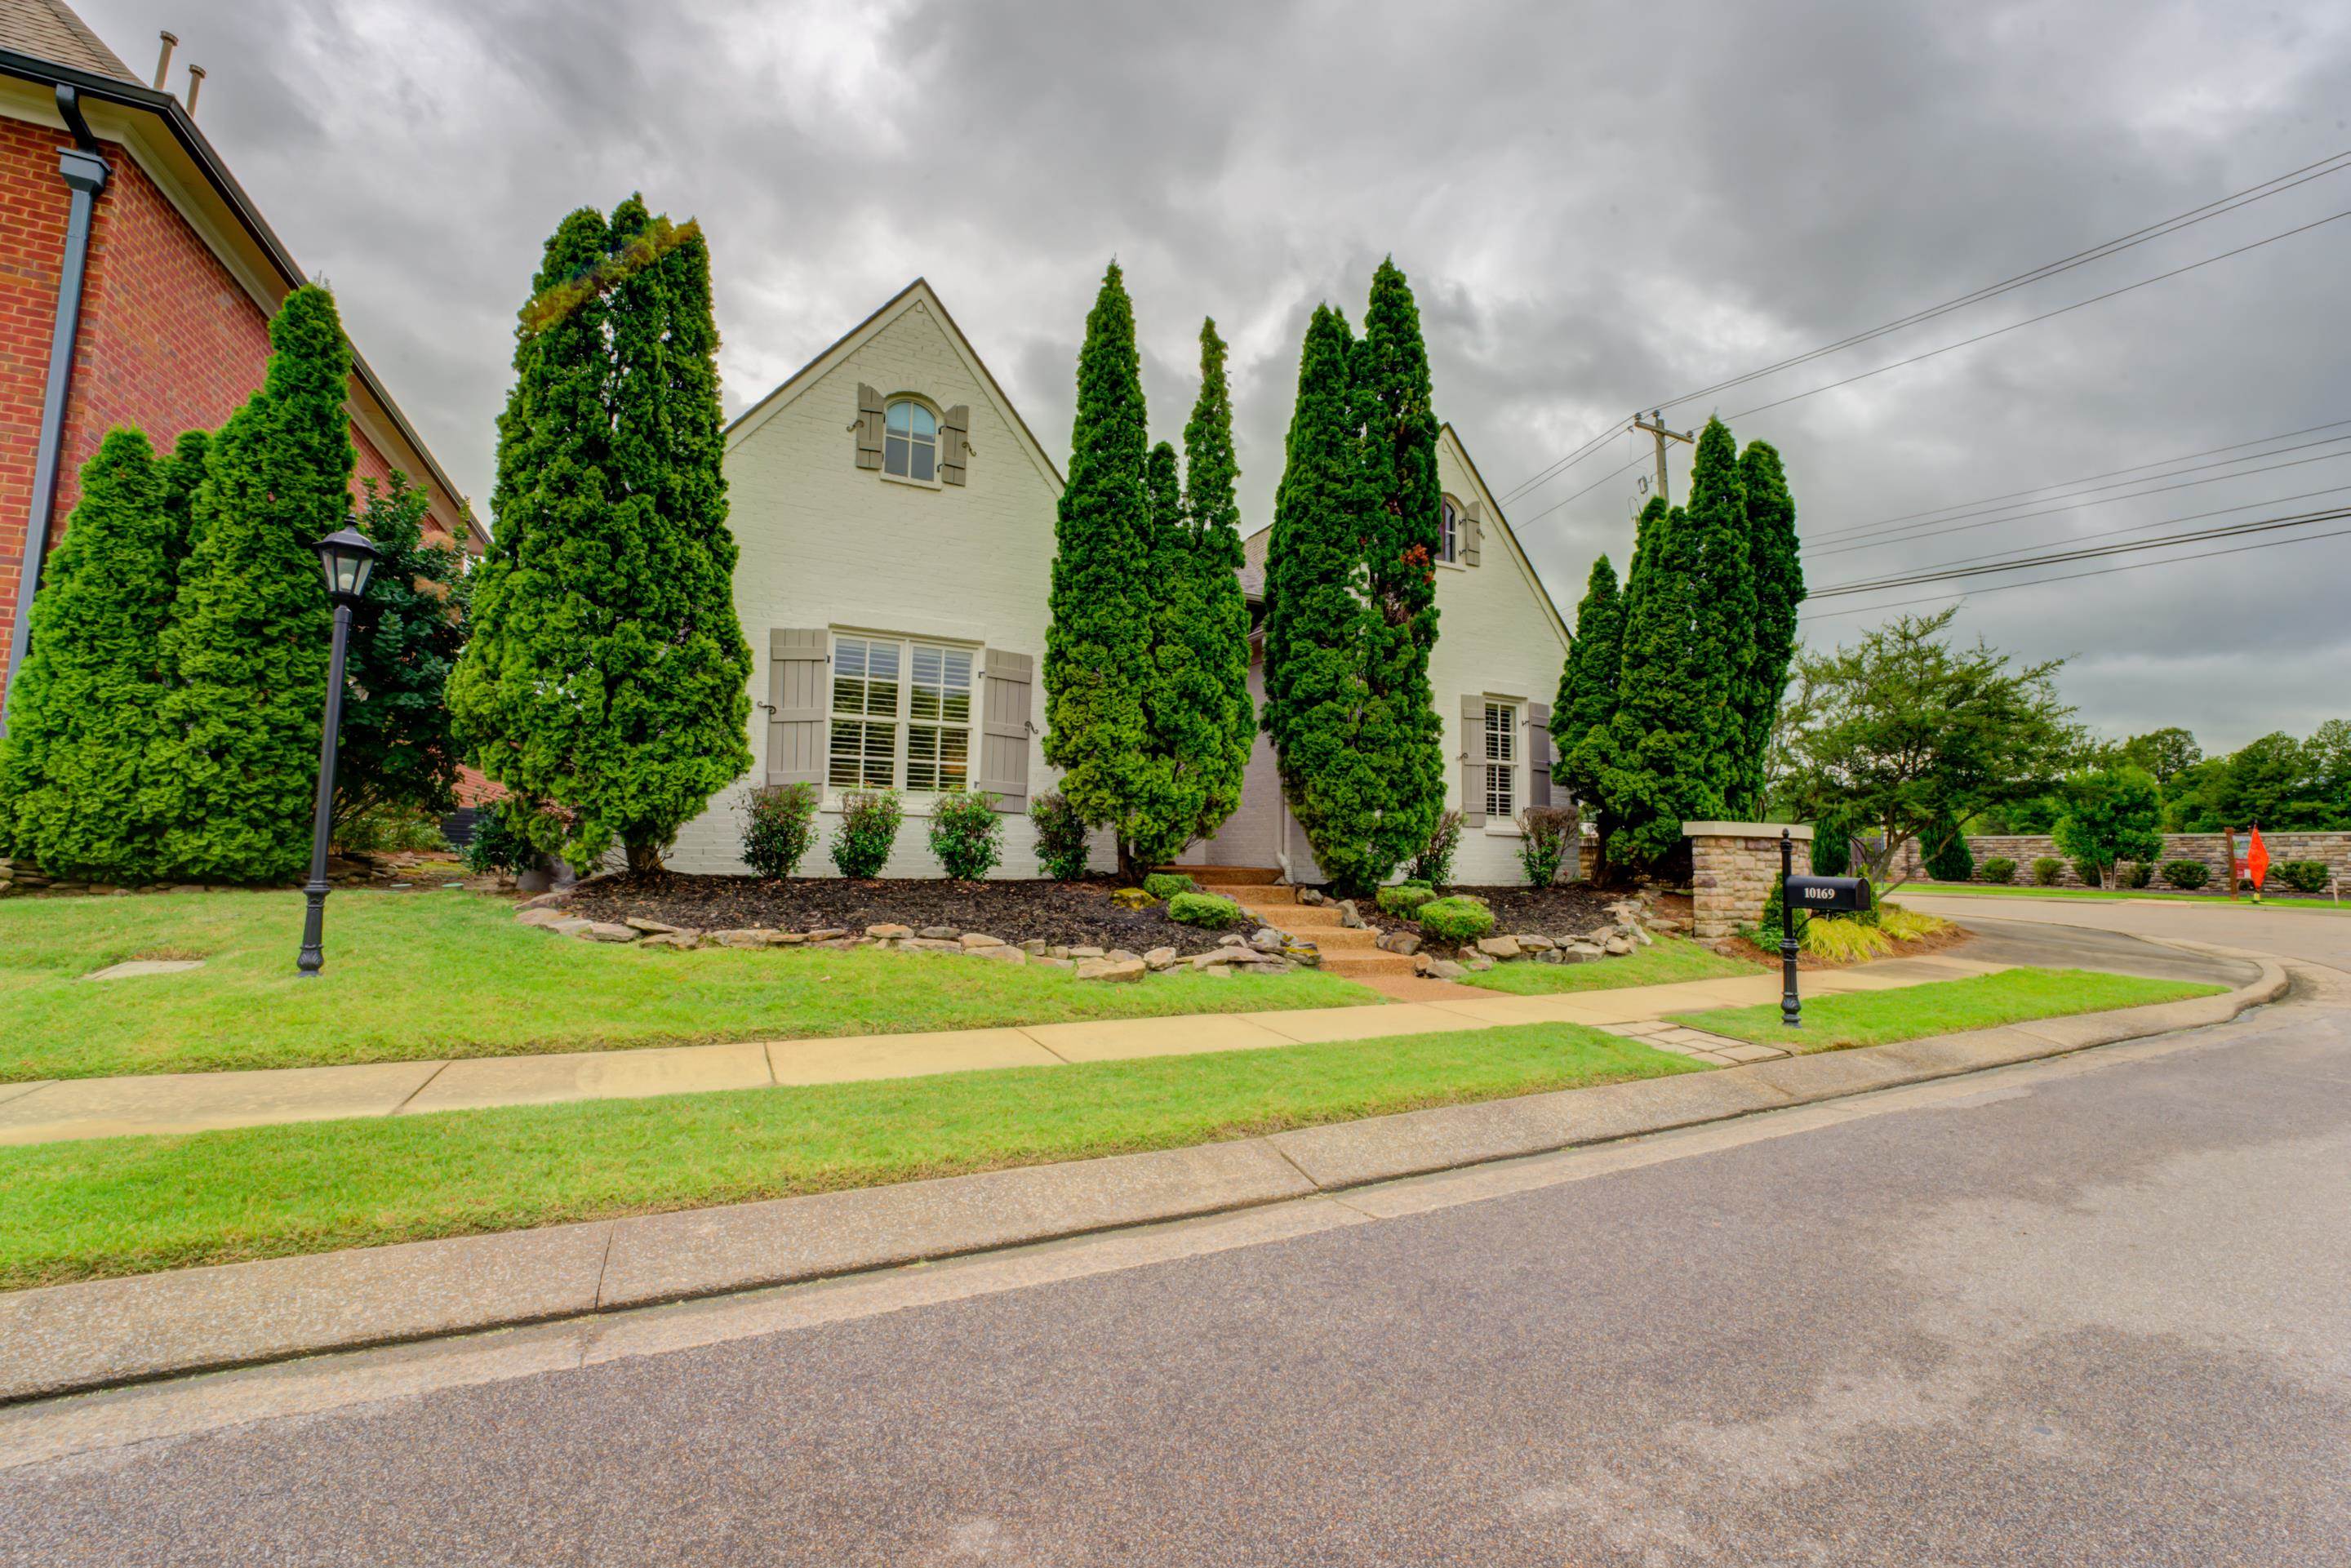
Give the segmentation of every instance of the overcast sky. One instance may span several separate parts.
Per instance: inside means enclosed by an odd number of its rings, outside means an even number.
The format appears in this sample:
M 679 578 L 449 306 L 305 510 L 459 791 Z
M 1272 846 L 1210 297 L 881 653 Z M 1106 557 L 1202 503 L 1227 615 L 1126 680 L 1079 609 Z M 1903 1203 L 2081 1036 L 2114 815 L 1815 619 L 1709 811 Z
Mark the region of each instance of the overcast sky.
M 1194 390 L 1199 318 L 1213 313 L 1233 347 L 1247 528 L 1269 522 L 1305 318 L 1324 298 L 1359 320 L 1373 266 L 1392 252 L 1418 293 L 1440 413 L 1502 495 L 1630 413 L 2008 277 L 2351 148 L 2351 6 L 2335 4 L 1834 5 L 1186 4 L 525 0 L 79 0 L 83 16 L 142 73 L 162 25 L 208 72 L 199 118 L 300 261 L 333 284 L 353 337 L 485 516 L 516 312 L 546 235 L 567 210 L 628 195 L 704 225 L 714 248 L 728 412 L 746 407 L 918 274 L 928 277 L 1057 461 L 1067 456 L 1076 344 L 1105 259 L 1117 255 L 1136 303 L 1155 434 L 1178 440 Z M 2351 423 L 2291 468 L 1980 528 L 1896 539 L 1853 532 L 1900 516 L 2351 418 L 2351 218 L 1980 344 L 1732 422 L 1784 454 L 1817 587 L 2262 502 L 2180 528 L 2210 527 L 2351 501 Z M 2213 750 L 2351 711 L 2351 537 L 1972 597 L 1958 625 L 2027 656 L 2073 655 L 2064 692 L 2107 733 L 2185 724 Z M 1937 320 L 1667 411 L 1680 427 L 1739 413 L 2351 209 L 2350 170 Z M 1504 508 L 1570 618 L 1594 554 L 1627 560 L 1638 449 L 1622 436 Z M 1847 640 L 1925 588 L 1817 601 L 1807 637 Z

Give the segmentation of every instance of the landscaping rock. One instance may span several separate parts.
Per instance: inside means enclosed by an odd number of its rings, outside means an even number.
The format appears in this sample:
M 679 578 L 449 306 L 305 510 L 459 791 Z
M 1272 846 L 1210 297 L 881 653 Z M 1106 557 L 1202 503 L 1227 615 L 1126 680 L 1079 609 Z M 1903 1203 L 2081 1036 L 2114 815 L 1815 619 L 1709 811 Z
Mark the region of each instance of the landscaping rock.
M 805 941 L 811 944 L 832 942 L 848 936 L 847 931 L 843 928 L 822 928 L 808 931 L 802 935 Z
M 638 932 L 648 936 L 674 934 L 683 929 L 675 925 L 641 916 L 626 916 L 621 923 Z
M 1177 950 L 1170 946 L 1152 948 L 1143 956 L 1146 968 L 1153 972 L 1164 971 L 1172 967 L 1178 958 Z
M 1468 970 L 1464 965 L 1451 960 L 1437 958 L 1431 960 L 1427 972 L 1433 977 L 1450 980 L 1458 978 Z
M 568 896 L 568 890 L 545 893 L 525 900 L 517 906 L 519 911 L 557 906 L 564 903 Z M 192 892 L 201 890 L 192 884 L 179 884 L 172 887 L 172 892 Z
M 1074 967 L 1072 961 L 1065 957 L 1057 957 L 1050 956 L 1033 958 L 1029 961 L 1035 965 L 1050 967 L 1061 969 L 1070 969 Z
M 1326 895 L 1312 888 L 1302 888 L 1296 892 L 1296 901 L 1302 905 L 1311 907 L 1324 905 L 1328 901 Z
M 648 936 L 639 944 L 640 947 L 681 950 L 689 950 L 701 946 L 701 937 L 696 934 L 685 931 L 669 931 Z
M 1357 908 L 1356 902 L 1351 899 L 1339 901 L 1337 907 L 1341 914 L 1342 928 L 1361 929 L 1365 927 L 1365 924 Z
M 1635 926 L 1631 934 L 1642 946 L 1655 946 L 1655 939 L 1646 928 Z
M 1416 932 L 1398 930 L 1383 934 L 1377 940 L 1377 946 L 1387 951 L 1408 956 L 1417 954 L 1423 944 L 1423 938 Z
M 718 946 L 733 948 L 762 948 L 768 946 L 771 937 L 780 934 L 754 929 L 729 929 L 709 933 L 709 940 Z
M 995 946 L 964 949 L 970 956 L 1018 966 L 1026 965 L 1029 956 L 1020 948 L 1000 944 Z
M 1547 953 L 1556 946 L 1552 938 L 1541 936 L 1521 934 L 1516 938 L 1522 951 L 1534 954 Z
M 631 943 L 639 940 L 643 934 L 627 925 L 611 922 L 583 922 L 584 929 L 571 934 L 587 940 L 608 943 Z
M 811 940 L 806 946 L 833 950 L 842 950 L 867 946 L 871 940 L 864 938 L 853 938 L 843 936 L 821 940 Z
M 1462 967 L 1472 972 L 1486 972 L 1495 967 L 1495 960 L 1482 956 L 1466 960 Z
M 1066 956 L 1081 962 L 1089 960 L 1099 959 L 1104 956 L 1104 949 L 1097 946 L 1084 945 L 1077 945 L 1067 947 Z
M 1249 946 L 1261 952 L 1278 951 L 1285 945 L 1285 934 L 1275 928 L 1266 925 L 1257 930 L 1249 939 Z
M 585 932 L 589 926 L 595 923 L 575 916 L 565 916 L 548 924 L 544 928 L 561 936 L 578 936 Z
M 1115 964 L 1121 964 L 1140 961 L 1140 956 L 1123 947 L 1110 950 L 1105 956 L 1106 961 Z
M 864 929 L 865 936 L 878 942 L 900 940 L 914 936 L 913 929 L 904 925 L 885 923 L 867 925 Z
M 1122 908 L 1132 911 L 1139 911 L 1150 907 L 1156 902 L 1147 891 L 1140 888 L 1123 888 L 1112 893 L 1111 901 Z
M 1521 946 L 1517 937 L 1510 935 L 1499 935 L 1479 938 L 1476 945 L 1479 953 L 1489 957 L 1499 959 L 1519 958 L 1521 953 Z
M 1076 977 L 1081 980 L 1095 980 L 1110 983 L 1132 983 L 1140 981 L 1148 971 L 1140 958 L 1119 963 L 1104 958 L 1097 958 L 1080 963 L 1076 970 Z
M 1309 943 L 1293 943 L 1281 948 L 1280 956 L 1295 966 L 1305 967 L 1319 967 L 1322 962 L 1322 956 L 1318 947 Z
M 1071 956 L 1071 949 L 1065 945 L 1051 945 L 1046 948 L 1046 956 L 1058 961 L 1069 961 Z
M 963 933 L 956 927 L 934 925 L 922 928 L 919 933 L 920 936 L 927 940 L 951 942 L 958 940 Z
M 1619 934 L 1613 934 L 1600 946 L 1605 956 L 1612 957 L 1627 956 L 1633 952 L 1635 945 L 1631 937 Z
M 1007 946 L 1001 939 L 990 935 L 979 933 L 966 933 L 959 939 L 961 946 L 968 950 L 974 950 L 1001 947 Z
M 1031 939 L 1019 944 L 1021 949 L 1033 958 L 1046 956 L 1049 945 L 1042 939 Z
M 1560 946 L 1552 956 L 1562 963 L 1579 964 L 1599 961 L 1607 956 L 1601 946 L 1586 942 L 1572 942 Z
M 517 913 L 516 919 L 517 924 L 536 927 L 554 927 L 574 918 L 557 909 L 543 906 L 536 908 L 523 908 Z
M 1221 947 L 1233 947 L 1245 946 L 1248 939 L 1235 933 L 1228 933 L 1217 937 L 1217 945 Z
M 897 946 L 909 950 L 939 951 L 959 953 L 967 951 L 959 941 L 927 938 L 919 936 L 904 941 Z
M 1228 964 L 1218 964 L 1198 966 L 1195 972 L 1210 977 L 1221 978 L 1229 978 L 1235 971 Z

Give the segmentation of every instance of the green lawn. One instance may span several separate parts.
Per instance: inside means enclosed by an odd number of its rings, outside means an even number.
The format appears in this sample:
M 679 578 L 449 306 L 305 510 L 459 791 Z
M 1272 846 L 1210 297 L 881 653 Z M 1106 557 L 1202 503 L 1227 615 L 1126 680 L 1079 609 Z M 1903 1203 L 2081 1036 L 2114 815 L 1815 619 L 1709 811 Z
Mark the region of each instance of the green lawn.
M 339 891 L 328 904 L 325 973 L 314 980 L 295 977 L 304 900 L 295 892 L 12 900 L 0 904 L 0 1081 L 496 1055 L 768 1038 L 805 1038 L 1116 1018 L 1375 1003 L 1367 987 L 1317 973 L 1217 978 L 1185 971 L 1123 986 L 1077 982 L 1065 969 L 992 964 L 955 955 L 862 951 L 656 951 L 568 940 L 514 922 L 508 904 L 469 893 Z M 94 984 L 79 977 L 124 959 L 159 956 L 205 958 L 202 969 Z
M 1776 1003 L 1682 1014 L 1673 1020 L 1708 1032 L 1785 1047 L 1796 1042 L 1807 1051 L 1866 1046 L 2046 1018 L 2152 1004 L 2220 994 L 2225 987 L 2071 969 L 2016 968 L 1969 978 L 1887 990 L 1829 996 L 1803 1003 L 1801 1030 L 1785 1030 Z
M 2190 894 L 2158 889 L 2096 889 L 2065 886 L 1913 882 L 1903 884 L 1901 891 L 1921 895 L 1936 895 L 2052 898 L 2083 900 L 2147 900 L 2194 904 L 2199 907 L 2285 908 L 2342 911 L 2351 906 L 2341 905 L 2330 897 L 2265 894 L 2260 905 L 2254 905 L 2248 892 L 2231 904 L 2225 894 Z
M 549 1105 L 0 1148 L 0 1288 L 726 1203 L 1186 1145 L 1424 1107 L 1702 1070 L 1698 1064 L 1598 1030 L 1557 1024 L 1040 1069 L 1014 1069 L 913 1079 Z
M 1458 983 L 1515 995 L 1546 995 L 1745 976 L 1764 972 L 1761 966 L 1718 954 L 1687 938 L 1661 935 L 1654 945 L 1620 958 L 1578 964 L 1504 963 L 1490 970 L 1462 975 Z

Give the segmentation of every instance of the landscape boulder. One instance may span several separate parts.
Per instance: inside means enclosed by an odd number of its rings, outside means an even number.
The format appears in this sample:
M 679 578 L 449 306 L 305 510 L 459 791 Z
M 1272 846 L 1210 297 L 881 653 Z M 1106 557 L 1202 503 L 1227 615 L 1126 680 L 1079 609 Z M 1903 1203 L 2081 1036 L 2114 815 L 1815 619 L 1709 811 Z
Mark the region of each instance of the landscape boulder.
M 1146 968 L 1155 972 L 1166 970 L 1172 967 L 1179 956 L 1176 948 L 1163 946 L 1150 949 L 1143 956 Z
M 1081 980 L 1095 980 L 1109 983 L 1132 983 L 1140 981 L 1148 971 L 1140 958 L 1115 963 L 1106 957 L 1082 961 L 1076 969 L 1076 977 Z
M 914 936 L 913 930 L 904 925 L 891 923 L 868 925 L 863 933 L 868 936 L 877 941 L 891 941 L 899 940 Z
M 615 922 L 586 922 L 584 929 L 573 934 L 588 940 L 607 943 L 629 943 L 638 941 L 643 934 L 627 925 Z
M 1276 928 L 1266 926 L 1257 930 L 1249 939 L 1249 946 L 1260 952 L 1272 952 L 1280 950 L 1284 945 L 1286 939 L 1284 934 Z
M 1515 936 L 1506 934 L 1479 938 L 1476 945 L 1479 952 L 1490 958 L 1508 959 L 1519 957 L 1521 953 L 1521 945 Z
M 999 938 L 993 936 L 980 933 L 966 933 L 959 937 L 960 945 L 967 949 L 989 949 L 1006 946 L 1005 943 Z
M 958 940 L 963 934 L 959 929 L 952 926 L 934 925 L 922 928 L 919 933 L 920 936 L 927 940 L 935 941 L 954 942 Z

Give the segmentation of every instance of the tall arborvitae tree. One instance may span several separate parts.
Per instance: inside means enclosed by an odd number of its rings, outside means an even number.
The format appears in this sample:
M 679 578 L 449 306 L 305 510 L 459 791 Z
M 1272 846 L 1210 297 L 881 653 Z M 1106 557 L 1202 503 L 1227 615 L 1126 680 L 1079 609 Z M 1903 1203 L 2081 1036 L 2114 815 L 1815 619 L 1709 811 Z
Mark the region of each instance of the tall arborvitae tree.
M 1364 868 L 1378 882 L 1426 844 L 1443 808 L 1445 787 L 1444 729 L 1429 680 L 1429 657 L 1437 636 L 1435 559 L 1440 546 L 1442 497 L 1436 458 L 1439 430 L 1416 304 L 1403 272 L 1384 259 L 1375 273 L 1355 363 L 1363 424 L 1364 481 L 1368 500 L 1364 545 L 1369 615 L 1364 641 L 1364 701 L 1357 742 L 1386 782 Z
M 1704 815 L 1711 817 L 1731 809 L 1746 775 L 1747 697 L 1755 663 L 1756 596 L 1750 559 L 1747 500 L 1735 442 L 1727 424 L 1711 417 L 1697 439 L 1687 520 L 1695 537 L 1694 635 L 1688 646 L 1688 683 L 1699 704 L 1691 727 L 1706 742 L 1708 774 Z
M 1602 851 L 1612 866 L 1621 871 L 1645 866 L 1665 854 L 1679 839 L 1682 821 L 1708 817 L 1720 800 L 1711 785 L 1710 737 L 1695 728 L 1705 706 L 1689 653 L 1696 634 L 1697 541 L 1685 512 L 1654 498 L 1645 514 L 1626 595 L 1623 652 L 1614 711 L 1606 728 L 1589 735 L 1580 747 L 1576 765 L 1597 777 L 1596 793 L 1616 823 Z
M 171 757 L 153 790 L 170 824 L 164 845 L 169 874 L 177 879 L 276 883 L 298 878 L 307 863 L 332 622 L 314 542 L 346 523 L 355 456 L 345 407 L 351 360 L 331 297 L 324 288 L 308 285 L 288 295 L 271 324 L 272 354 L 262 388 L 231 416 L 205 451 L 205 479 L 193 498 L 192 544 L 182 569 L 166 647 L 178 684 L 165 706 Z
M 588 208 L 569 214 L 550 238 L 517 330 L 515 386 L 501 419 L 494 543 L 472 593 L 473 633 L 448 688 L 458 736 L 484 772 L 511 790 L 510 810 L 542 848 L 586 863 L 622 842 L 632 870 L 653 870 L 678 830 L 753 761 L 746 741 L 750 659 L 731 600 L 735 544 L 728 531 L 707 247 L 697 226 L 653 216 L 632 196 L 608 221 Z
M 195 530 L 195 502 L 205 476 L 212 434 L 204 430 L 191 430 L 181 434 L 169 457 L 161 461 L 158 470 L 163 521 L 162 546 L 170 588 L 174 592 L 193 544 Z
M 1750 662 L 1740 699 L 1744 729 L 1740 769 L 1729 803 L 1733 811 L 1750 818 L 1760 814 L 1764 805 L 1767 758 L 1795 645 L 1798 608 L 1806 596 L 1796 525 L 1796 508 L 1776 449 L 1759 439 L 1747 445 L 1739 460 L 1746 506 L 1750 570 L 1756 605 Z
M 1187 766 L 1187 754 L 1204 740 L 1194 642 L 1186 623 L 1196 588 L 1190 576 L 1191 539 L 1183 517 L 1183 497 L 1176 449 L 1165 440 L 1149 448 L 1144 465 L 1144 597 L 1150 628 L 1146 659 L 1134 671 L 1143 706 L 1143 740 L 1135 764 L 1136 794 L 1119 834 L 1121 873 L 1133 877 L 1174 858 L 1191 837 L 1190 828 L 1199 813 L 1199 779 Z
M 368 503 L 357 525 L 382 555 L 354 622 L 348 658 L 350 686 L 342 716 L 333 810 L 339 826 L 368 810 L 382 808 L 438 815 L 454 810 L 459 756 L 451 732 L 445 686 L 464 644 L 462 557 L 455 543 L 424 531 L 430 496 L 395 469 L 387 486 L 363 480 Z
M 171 674 L 161 652 L 173 595 L 172 536 L 162 469 L 145 436 L 132 428 L 110 431 L 81 474 L 79 497 L 47 569 L 31 612 L 29 653 L 18 674 L 11 727 L 0 747 L 0 845 L 57 874 L 119 883 L 146 883 L 162 871 L 162 823 L 152 787 L 151 761 L 164 733 L 162 710 Z
M 1186 742 L 1181 759 L 1196 782 L 1196 812 L 1187 828 L 1187 841 L 1212 836 L 1238 805 L 1256 729 L 1256 714 L 1249 689 L 1249 611 L 1237 572 L 1243 563 L 1230 395 L 1226 368 L 1226 347 L 1209 319 L 1201 327 L 1201 388 L 1184 433 L 1185 467 L 1183 508 L 1187 535 L 1186 609 L 1180 629 L 1191 646 L 1190 727 L 1196 738 Z
M 1088 823 L 1113 828 L 1119 844 L 1122 873 L 1131 876 L 1144 869 L 1135 852 L 1149 798 L 1142 672 L 1149 660 L 1152 632 L 1147 502 L 1144 488 L 1146 423 L 1132 306 L 1115 261 L 1108 268 L 1090 315 L 1079 361 L 1071 459 L 1058 509 L 1043 676 L 1047 707 L 1046 761 L 1063 771 L 1060 790 Z
M 1263 724 L 1274 747 L 1286 798 L 1326 875 L 1346 887 L 1374 885 L 1394 867 L 1374 843 L 1387 780 L 1358 740 L 1368 692 L 1362 664 L 1370 591 L 1362 544 L 1370 523 L 1353 371 L 1353 341 L 1343 315 L 1318 305 L 1306 331 L 1266 563 Z
M 1552 733 L 1559 753 L 1554 779 L 1590 810 L 1604 856 L 1608 837 L 1617 825 L 1602 789 L 1592 748 L 1584 743 L 1597 733 L 1604 737 L 1614 714 L 1624 640 L 1624 604 L 1613 564 L 1604 554 L 1596 559 L 1589 576 L 1587 592 L 1578 607 L 1574 634 L 1563 666 L 1552 716 Z

